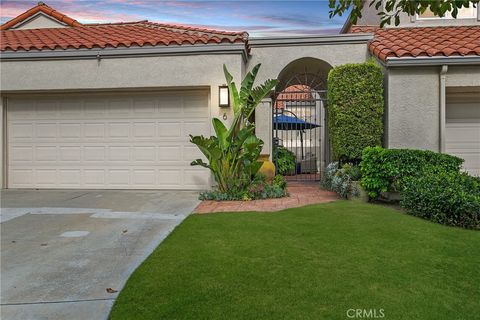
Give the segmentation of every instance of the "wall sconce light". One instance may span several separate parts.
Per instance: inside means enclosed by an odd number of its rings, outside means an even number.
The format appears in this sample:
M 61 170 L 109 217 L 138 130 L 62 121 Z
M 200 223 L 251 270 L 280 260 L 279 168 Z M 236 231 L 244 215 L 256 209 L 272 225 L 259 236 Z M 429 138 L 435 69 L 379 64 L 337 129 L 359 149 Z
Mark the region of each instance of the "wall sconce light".
M 229 90 L 227 85 L 221 85 L 223 86 L 219 86 L 219 107 L 223 108 L 230 107 L 230 99 Z

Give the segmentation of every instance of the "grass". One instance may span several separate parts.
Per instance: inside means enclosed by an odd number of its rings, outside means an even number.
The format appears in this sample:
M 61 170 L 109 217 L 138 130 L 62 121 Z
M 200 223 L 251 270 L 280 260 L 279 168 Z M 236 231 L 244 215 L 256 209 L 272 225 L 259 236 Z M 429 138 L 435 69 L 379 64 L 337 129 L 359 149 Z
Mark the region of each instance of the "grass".
M 382 308 L 385 319 L 420 319 L 425 320 L 480 319 L 480 232 L 439 225 L 380 206 L 349 201 L 338 202 L 292 209 L 277 213 L 224 213 L 190 216 L 175 230 L 133 274 L 117 299 L 111 314 L 111 319 L 351 319 L 346 315 L 349 309 L 375 309 L 378 317 Z

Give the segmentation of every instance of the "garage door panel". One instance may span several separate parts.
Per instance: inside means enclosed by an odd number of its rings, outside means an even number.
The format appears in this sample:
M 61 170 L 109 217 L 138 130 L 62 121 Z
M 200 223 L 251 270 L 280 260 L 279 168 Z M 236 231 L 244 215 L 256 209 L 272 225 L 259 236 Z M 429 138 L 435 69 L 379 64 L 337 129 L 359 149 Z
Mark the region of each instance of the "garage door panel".
M 106 110 L 106 108 L 107 100 L 101 99 L 86 99 L 84 105 L 84 111 L 85 117 L 94 116 L 101 116 L 105 114 Z
M 193 188 L 195 185 L 202 184 L 206 184 L 208 180 L 210 175 L 208 171 L 206 170 L 199 169 L 195 169 L 191 168 L 193 169 L 186 169 L 185 168 L 183 177 L 184 176 L 185 180 L 184 182 L 185 186 Z
M 47 100 L 49 99 L 45 100 L 35 101 L 35 107 L 36 105 L 35 112 L 35 118 L 38 119 L 53 119 L 56 117 L 58 105 L 56 100 Z
M 105 175 L 106 170 L 104 169 L 92 168 L 84 168 L 81 175 L 82 179 L 81 183 L 83 187 L 90 188 L 105 188 L 106 184 Z
M 81 162 L 82 158 L 82 148 L 79 146 L 59 146 L 59 156 L 60 154 L 59 160 L 62 162 Z M 49 152 L 52 153 L 54 152 Z
M 82 100 L 78 99 L 66 100 L 68 99 L 63 99 L 59 101 L 58 106 L 59 113 L 57 113 L 55 118 L 70 119 L 74 116 L 79 116 L 82 114 L 83 108 L 83 98 Z
M 58 183 L 62 185 L 67 186 L 74 188 L 78 188 L 81 187 L 81 170 L 72 168 L 73 169 L 60 169 L 59 172 L 59 178 L 58 176 L 59 181 Z
M 13 161 L 20 162 L 32 162 L 33 160 L 34 152 L 33 147 L 29 146 L 14 146 L 16 147 L 12 148 L 12 152 L 11 156 Z
M 80 138 L 82 135 L 82 125 L 79 123 L 71 122 L 69 123 L 60 123 L 59 126 L 59 137 L 62 138 Z
M 56 162 L 58 154 L 57 153 L 57 147 L 55 146 L 36 146 L 35 149 L 35 162 L 39 163 L 40 162 L 47 162 L 53 166 Z
M 203 156 L 189 141 L 189 133 L 196 134 L 210 135 L 210 124 L 208 108 L 208 93 L 198 91 L 181 93 L 134 94 L 123 97 L 105 95 L 93 97 L 77 95 L 71 98 L 36 97 L 31 99 L 9 99 L 8 110 L 8 151 L 10 155 L 8 167 L 8 186 L 14 188 L 95 188 L 120 189 L 124 188 L 157 189 L 204 189 L 209 185 L 211 176 L 207 170 L 199 170 L 190 166 L 190 161 Z M 24 118 L 29 113 L 30 119 Z M 44 112 L 38 108 L 46 108 Z
M 35 170 L 35 180 L 38 187 L 48 187 L 52 188 L 56 186 L 58 184 L 57 169 L 55 168 L 40 168 Z
M 33 187 L 36 185 L 35 182 L 34 170 L 33 169 L 21 168 L 14 168 L 10 170 L 9 171 L 9 178 L 12 182 L 9 187 L 18 188 Z
M 8 129 L 8 136 L 12 138 L 19 139 L 24 138 L 29 139 L 33 138 L 34 126 L 32 123 L 24 122 L 17 122 L 19 123 L 14 123 L 9 126 Z

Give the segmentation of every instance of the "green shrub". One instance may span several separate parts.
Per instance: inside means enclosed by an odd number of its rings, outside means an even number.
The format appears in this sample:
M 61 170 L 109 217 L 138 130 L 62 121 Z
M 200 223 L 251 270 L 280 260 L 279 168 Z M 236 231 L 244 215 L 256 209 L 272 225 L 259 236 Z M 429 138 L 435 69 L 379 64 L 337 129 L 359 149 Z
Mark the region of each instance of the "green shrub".
M 257 174 L 251 183 L 248 188 L 234 186 L 225 192 L 223 192 L 217 189 L 200 193 L 199 200 L 207 200 L 226 201 L 235 200 L 248 201 L 258 199 L 280 198 L 288 195 L 286 188 L 287 184 L 284 178 L 280 175 L 275 176 L 271 184 L 265 181 L 265 175 Z
M 358 181 L 360 178 L 360 169 L 356 166 L 349 163 L 344 164 L 339 170 L 339 162 L 329 163 L 322 177 L 321 186 L 326 189 L 333 191 L 339 194 L 341 197 L 346 198 L 349 196 L 356 196 L 360 193 L 355 184 L 351 183 L 354 181 Z
M 406 179 L 402 197 L 401 205 L 410 214 L 443 224 L 473 229 L 480 229 L 480 179 L 468 175 L 464 173 L 452 172 L 446 172 L 434 173 L 430 172 L 418 177 Z
M 383 92 L 383 75 L 380 67 L 371 61 L 365 63 L 341 65 L 332 69 L 328 76 L 328 89 L 327 98 L 328 126 L 334 160 L 357 161 L 361 158 L 363 149 L 368 146 L 377 146 L 382 144 L 384 103 Z
M 275 163 L 277 171 L 280 175 L 290 175 L 295 174 L 296 166 L 296 162 L 294 153 L 282 146 L 278 146 L 274 149 L 273 156 L 273 162 Z
M 360 164 L 362 175 L 361 183 L 363 187 L 368 193 L 371 198 L 377 197 L 381 192 L 394 191 L 399 192 L 403 190 L 405 180 L 411 177 L 417 177 L 429 172 L 439 173 L 446 172 L 459 172 L 463 160 L 457 157 L 445 154 L 436 153 L 431 151 L 404 149 L 386 149 L 379 147 L 368 147 L 363 151 L 362 160 Z
M 339 163 L 337 162 L 333 162 L 329 164 L 328 164 L 323 174 L 322 175 L 320 183 L 321 187 L 328 190 L 332 190 L 332 181 L 335 176 L 335 175 L 338 170 Z
M 287 188 L 287 182 L 285 178 L 281 175 L 277 174 L 273 179 L 272 181 L 272 185 L 277 186 L 284 190 Z

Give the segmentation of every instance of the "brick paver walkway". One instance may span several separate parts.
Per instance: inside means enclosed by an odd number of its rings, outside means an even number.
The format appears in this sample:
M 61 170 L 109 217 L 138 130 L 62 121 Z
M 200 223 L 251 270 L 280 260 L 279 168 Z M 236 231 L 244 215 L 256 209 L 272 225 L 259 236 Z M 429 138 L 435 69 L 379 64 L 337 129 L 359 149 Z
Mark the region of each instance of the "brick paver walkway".
M 195 213 L 229 212 L 252 211 L 279 211 L 285 209 L 313 204 L 330 202 L 338 200 L 338 195 L 333 192 L 320 189 L 318 182 L 289 182 L 288 188 L 289 196 L 284 198 L 248 201 L 202 201 L 194 210 Z

